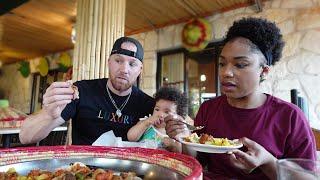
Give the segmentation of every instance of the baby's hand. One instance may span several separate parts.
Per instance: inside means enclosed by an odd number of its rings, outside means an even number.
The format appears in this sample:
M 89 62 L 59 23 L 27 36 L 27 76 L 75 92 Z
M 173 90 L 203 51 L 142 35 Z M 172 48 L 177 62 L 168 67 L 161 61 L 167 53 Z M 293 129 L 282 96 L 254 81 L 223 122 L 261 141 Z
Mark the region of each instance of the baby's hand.
M 147 121 L 147 122 L 149 126 L 152 125 L 157 125 L 161 124 L 161 120 L 157 117 L 155 116 L 151 116 L 145 120 Z

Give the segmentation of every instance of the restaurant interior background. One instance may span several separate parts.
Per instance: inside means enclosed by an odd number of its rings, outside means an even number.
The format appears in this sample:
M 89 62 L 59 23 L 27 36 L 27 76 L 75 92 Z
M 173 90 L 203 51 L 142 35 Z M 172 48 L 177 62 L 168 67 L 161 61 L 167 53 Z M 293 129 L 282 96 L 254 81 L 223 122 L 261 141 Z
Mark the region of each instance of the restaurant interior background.
M 244 17 L 263 17 L 275 22 L 282 31 L 286 43 L 281 61 L 271 68 L 270 74 L 262 85 L 265 92 L 269 93 L 290 102 L 290 90 L 295 89 L 299 90 L 299 95 L 305 99 L 308 105 L 308 114 L 310 125 L 316 129 L 320 129 L 320 77 L 320 0 L 271 0 L 269 1 L 260 1 L 261 9 L 257 8 L 257 3 L 240 3 L 230 8 L 221 9 L 205 16 L 212 28 L 213 36 L 209 44 L 204 50 L 196 52 L 189 52 L 182 46 L 181 33 L 186 21 L 180 21 L 174 20 L 166 26 L 158 27 L 150 27 L 142 31 L 131 32 L 126 34 L 139 40 L 145 49 L 144 64 L 143 72 L 139 80 L 139 86 L 143 91 L 152 96 L 160 86 L 168 84 L 175 85 L 188 94 L 190 101 L 189 116 L 194 117 L 201 102 L 220 94 L 217 75 L 217 57 L 221 49 L 221 43 L 227 29 L 234 21 Z M 69 69 L 73 61 L 73 50 L 72 45 L 69 49 L 53 52 L 42 56 L 11 61 L 1 60 L 4 56 L 4 49 L 0 49 L 0 57 L 1 62 L 0 69 L 0 95 L 9 100 L 10 106 L 27 114 L 35 112 L 41 108 L 41 96 L 49 84 L 54 81 L 70 79 L 70 71 L 66 72 L 59 70 L 62 64 L 67 62 Z M 22 67 L 21 61 L 29 62 L 30 74 L 25 77 L 17 70 Z M 44 61 L 48 63 L 48 74 L 42 76 L 38 69 Z M 5 34 L 3 25 L 8 15 L 0 15 L 0 37 Z M 28 3 L 18 6 L 17 11 Z M 5 47 L 0 40 L 0 48 Z M 195 11 L 200 7 L 194 6 Z

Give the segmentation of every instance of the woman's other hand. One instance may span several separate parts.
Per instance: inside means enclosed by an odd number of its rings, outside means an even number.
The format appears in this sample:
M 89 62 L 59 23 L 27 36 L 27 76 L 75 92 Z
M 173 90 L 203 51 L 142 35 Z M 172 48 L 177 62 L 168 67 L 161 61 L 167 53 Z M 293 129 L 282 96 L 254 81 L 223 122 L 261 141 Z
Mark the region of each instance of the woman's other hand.
M 165 149 L 171 152 L 176 152 L 181 153 L 182 151 L 182 144 L 179 142 L 173 139 L 168 137 L 164 137 L 162 140 L 162 143 Z
M 166 123 L 166 127 L 165 127 L 167 135 L 171 138 L 178 140 L 179 137 L 183 137 L 188 136 L 191 134 L 189 130 L 187 129 L 186 125 L 182 122 L 180 122 L 185 120 L 180 116 L 178 115 L 169 115 L 164 119 Z
M 227 154 L 230 154 L 230 160 L 232 165 L 240 169 L 246 173 L 250 173 L 259 166 L 263 172 L 272 179 L 275 178 L 276 174 L 276 161 L 277 159 L 262 146 L 259 144 L 245 137 L 240 139 L 240 140 L 248 150 L 248 151 L 244 152 L 237 149 L 230 152 Z

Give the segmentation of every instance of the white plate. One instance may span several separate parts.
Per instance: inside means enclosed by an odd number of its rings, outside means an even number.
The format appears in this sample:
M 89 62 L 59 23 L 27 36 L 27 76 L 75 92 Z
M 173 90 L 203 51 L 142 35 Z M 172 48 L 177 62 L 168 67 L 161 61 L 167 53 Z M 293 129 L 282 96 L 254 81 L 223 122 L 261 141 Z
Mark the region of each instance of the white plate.
M 185 141 L 182 138 L 178 140 L 187 146 L 192 149 L 196 151 L 210 153 L 227 153 L 229 151 L 240 148 L 244 145 L 237 140 L 239 139 L 229 140 L 235 142 L 236 142 L 236 144 L 232 146 L 221 146 L 213 145 L 203 144 L 187 142 Z

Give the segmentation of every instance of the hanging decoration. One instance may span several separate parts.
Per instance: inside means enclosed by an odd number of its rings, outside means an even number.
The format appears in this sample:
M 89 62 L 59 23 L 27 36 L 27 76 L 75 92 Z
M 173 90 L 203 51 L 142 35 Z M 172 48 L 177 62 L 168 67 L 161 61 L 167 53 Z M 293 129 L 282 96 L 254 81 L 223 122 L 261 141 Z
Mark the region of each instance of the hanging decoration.
M 206 19 L 200 18 L 196 18 L 191 20 L 184 26 L 184 27 L 182 31 L 182 43 L 185 48 L 189 51 L 193 52 L 194 51 L 198 51 L 204 49 L 208 44 L 212 37 L 212 29 L 210 24 Z
M 46 58 L 45 57 L 41 57 L 38 65 L 37 68 L 41 76 L 46 76 L 48 74 L 49 68 L 48 62 Z
M 21 75 L 26 78 L 29 76 L 30 72 L 30 66 L 28 61 L 22 61 L 19 63 L 20 67 L 19 66 L 18 71 L 20 71 Z
M 58 61 L 59 71 L 63 72 L 67 72 L 70 67 L 72 66 L 72 62 L 71 58 L 68 53 L 62 53 L 60 56 Z

